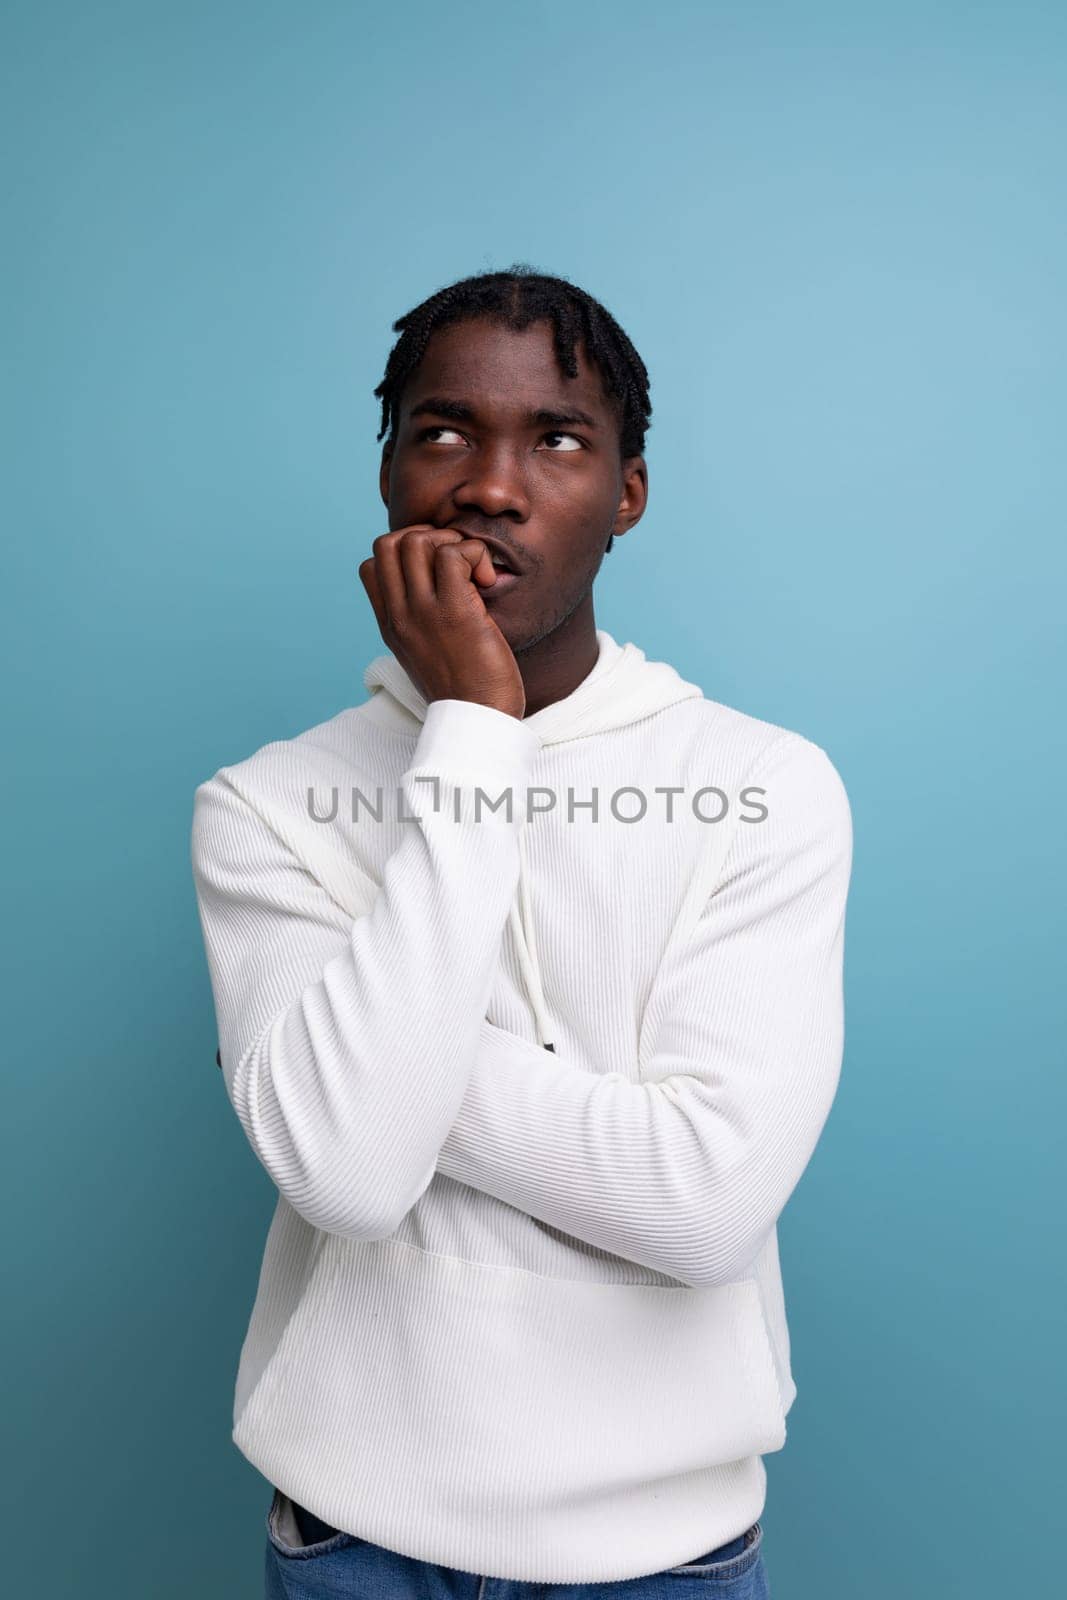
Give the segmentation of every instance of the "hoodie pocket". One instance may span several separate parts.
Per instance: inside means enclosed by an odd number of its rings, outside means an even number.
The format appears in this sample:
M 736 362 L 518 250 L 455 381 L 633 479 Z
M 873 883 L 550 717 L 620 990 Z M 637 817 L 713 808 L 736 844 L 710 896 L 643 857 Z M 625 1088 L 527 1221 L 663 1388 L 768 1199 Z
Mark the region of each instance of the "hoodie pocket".
M 363 1543 L 359 1538 L 342 1530 L 335 1530 L 327 1537 L 310 1542 L 304 1542 L 293 1501 L 279 1489 L 275 1488 L 266 1521 L 266 1531 L 273 1549 L 287 1561 L 309 1561 Z
M 730 1583 L 749 1572 L 760 1558 L 763 1535 L 762 1525 L 757 1521 L 739 1538 L 698 1557 L 693 1561 L 666 1570 L 665 1577 L 697 1577 L 713 1581 L 716 1585 Z

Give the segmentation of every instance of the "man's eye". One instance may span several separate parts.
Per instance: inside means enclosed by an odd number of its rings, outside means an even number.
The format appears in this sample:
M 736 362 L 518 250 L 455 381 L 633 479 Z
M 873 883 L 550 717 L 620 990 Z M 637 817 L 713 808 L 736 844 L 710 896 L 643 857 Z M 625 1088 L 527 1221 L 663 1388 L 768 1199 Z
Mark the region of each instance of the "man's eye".
M 440 426 L 424 428 L 418 435 L 418 441 L 428 440 L 430 436 L 435 434 L 450 433 L 454 434 L 458 438 L 462 438 L 455 430 Z
M 451 443 L 456 440 L 463 443 L 463 436 L 456 430 L 440 425 L 423 428 L 417 435 L 417 442 Z M 556 446 L 550 446 L 552 453 L 562 453 L 585 448 L 577 436 L 565 432 L 553 431 L 542 436 L 547 441 L 563 441 L 562 450 Z M 453 439 L 442 439 L 441 435 L 451 435 Z

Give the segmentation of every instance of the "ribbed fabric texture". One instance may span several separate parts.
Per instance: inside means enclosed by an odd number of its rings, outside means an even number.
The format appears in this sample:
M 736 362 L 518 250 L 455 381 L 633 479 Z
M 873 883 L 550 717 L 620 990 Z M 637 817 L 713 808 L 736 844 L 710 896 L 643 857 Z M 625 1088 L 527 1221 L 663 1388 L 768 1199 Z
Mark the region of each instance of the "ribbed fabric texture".
M 225 1087 L 250 1144 L 280 1192 L 234 1394 L 234 1441 L 271 1482 L 332 1525 L 414 1557 L 490 1576 L 545 1582 L 606 1582 L 660 1571 L 734 1538 L 761 1515 L 766 1479 L 760 1455 L 782 1447 L 794 1387 L 774 1225 L 815 1149 L 837 1088 L 843 1048 L 842 961 L 852 837 L 846 790 L 824 750 L 798 735 L 709 700 L 665 665 L 599 631 L 598 667 L 572 695 L 522 722 L 472 702 L 424 701 L 391 656 L 368 669 L 369 701 L 219 772 L 195 792 L 192 862 L 215 1002 Z M 383 818 L 352 820 L 352 789 L 372 802 L 382 789 Z M 512 816 L 474 801 L 512 788 Z M 556 806 L 527 819 L 526 793 L 533 788 Z

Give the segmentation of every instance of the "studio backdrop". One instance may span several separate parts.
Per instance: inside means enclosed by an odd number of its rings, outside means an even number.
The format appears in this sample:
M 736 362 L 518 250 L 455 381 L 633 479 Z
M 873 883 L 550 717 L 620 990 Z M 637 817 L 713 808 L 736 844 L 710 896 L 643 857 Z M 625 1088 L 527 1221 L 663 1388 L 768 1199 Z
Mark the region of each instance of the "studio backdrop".
M 275 1195 L 226 1100 L 188 854 L 193 790 L 219 768 L 363 700 L 362 670 L 383 648 L 357 568 L 387 524 L 377 487 L 378 384 L 398 316 L 454 277 L 521 260 L 584 286 L 619 317 L 652 373 L 648 513 L 605 562 L 596 590 L 597 623 L 730 705 L 804 734 L 829 752 L 849 791 L 856 838 L 846 949 L 846 1043 L 840 1089 L 822 1140 L 779 1229 L 798 1395 L 784 1452 L 769 1455 L 764 1551 L 776 1600 L 1050 1594 L 1056 1584 L 1064 1313 L 1057 1158 L 1064 1124 L 1063 787 L 1065 17 L 1055 5 L 582 3 L 558 8 L 475 5 L 13 3 L 3 17 L 4 617 L 6 724 L 5 1066 L 7 1527 L 3 1589 L 51 1600 L 256 1600 L 267 1486 L 230 1443 L 233 1383 Z

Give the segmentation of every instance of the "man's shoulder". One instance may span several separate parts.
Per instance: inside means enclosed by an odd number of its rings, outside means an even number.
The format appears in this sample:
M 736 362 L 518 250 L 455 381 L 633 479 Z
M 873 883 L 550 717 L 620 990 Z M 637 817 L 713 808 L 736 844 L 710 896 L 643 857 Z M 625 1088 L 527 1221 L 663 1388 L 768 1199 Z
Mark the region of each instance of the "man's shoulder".
M 693 759 L 728 766 L 732 771 L 747 772 L 772 766 L 829 760 L 825 749 L 806 733 L 745 711 L 738 707 L 707 696 L 686 700 L 672 709 L 673 737 L 683 736 Z
M 223 780 L 240 790 L 266 782 L 286 786 L 300 780 L 311 783 L 352 779 L 369 753 L 381 743 L 380 725 L 367 713 L 372 701 L 366 701 L 358 705 L 343 708 L 332 716 L 291 735 L 270 740 L 252 752 L 220 767 L 208 782 Z

